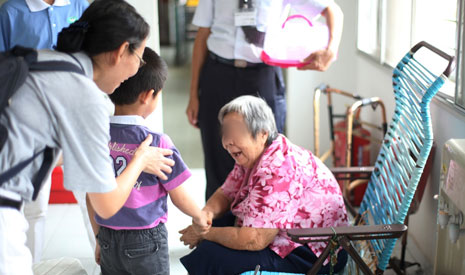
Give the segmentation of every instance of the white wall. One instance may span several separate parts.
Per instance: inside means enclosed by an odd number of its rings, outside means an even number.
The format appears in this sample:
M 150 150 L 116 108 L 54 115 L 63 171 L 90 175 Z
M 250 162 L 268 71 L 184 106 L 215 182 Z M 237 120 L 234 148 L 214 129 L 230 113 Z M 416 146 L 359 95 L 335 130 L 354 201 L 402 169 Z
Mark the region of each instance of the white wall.
M 344 13 L 344 30 L 338 59 L 327 72 L 303 72 L 292 69 L 287 71 L 288 110 L 287 129 L 287 135 L 294 142 L 309 149 L 313 150 L 313 116 L 312 112 L 313 90 L 319 83 L 324 82 L 334 87 L 361 94 L 366 97 L 377 96 L 381 97 L 388 108 L 387 116 L 389 122 L 393 112 L 394 104 L 391 79 L 392 69 L 377 63 L 356 49 L 357 5 L 357 0 L 337 0 Z M 410 218 L 409 235 L 409 242 L 414 241 L 421 252 L 431 264 L 434 260 L 436 237 L 436 216 L 437 204 L 432 198 L 438 191 L 439 181 L 441 150 L 445 141 L 451 138 L 465 138 L 465 116 L 451 109 L 436 100 L 432 103 L 431 109 L 435 139 L 438 146 L 431 178 L 426 188 L 419 211 Z M 321 100 L 321 127 L 320 150 L 328 149 L 329 135 L 325 100 Z M 341 110 L 345 102 L 335 102 L 337 110 Z

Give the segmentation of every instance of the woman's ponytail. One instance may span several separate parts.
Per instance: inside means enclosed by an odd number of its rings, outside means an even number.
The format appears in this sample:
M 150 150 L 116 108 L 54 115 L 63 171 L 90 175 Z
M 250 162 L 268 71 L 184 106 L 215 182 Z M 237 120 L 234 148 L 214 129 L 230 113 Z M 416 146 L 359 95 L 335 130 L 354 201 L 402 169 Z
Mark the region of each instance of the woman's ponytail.
M 119 48 L 124 42 L 128 42 L 131 50 L 140 47 L 142 43 L 148 36 L 150 29 L 149 25 L 135 9 L 135 8 L 123 0 L 95 0 L 84 12 L 79 20 L 62 30 L 58 36 L 57 46 L 56 49 L 63 52 L 72 52 L 83 51 L 91 57 L 105 52 L 109 52 Z
M 86 37 L 86 34 L 90 25 L 86 22 L 82 22 L 76 21 L 68 27 L 63 29 L 59 34 L 58 37 L 56 49 L 62 52 L 73 53 L 82 50 L 82 46 Z

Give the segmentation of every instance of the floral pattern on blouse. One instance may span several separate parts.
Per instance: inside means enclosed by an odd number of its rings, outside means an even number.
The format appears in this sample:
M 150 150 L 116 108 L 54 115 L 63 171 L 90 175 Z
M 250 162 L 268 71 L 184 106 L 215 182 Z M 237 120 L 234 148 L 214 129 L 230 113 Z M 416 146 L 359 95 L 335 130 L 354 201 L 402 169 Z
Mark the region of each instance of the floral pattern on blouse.
M 230 173 L 222 187 L 224 194 L 232 201 L 231 208 L 232 213 L 237 217 L 237 226 L 260 228 L 277 228 L 281 229 L 269 247 L 283 259 L 296 248 L 302 245 L 294 242 L 287 236 L 286 229 L 299 228 L 335 227 L 349 225 L 341 191 L 339 185 L 330 171 L 321 161 L 310 152 L 293 144 L 284 135 L 279 135 L 273 143 L 266 148 L 260 159 L 252 169 L 247 169 L 237 164 Z M 307 244 L 318 257 L 326 246 L 324 242 L 313 242 Z M 250 171 L 250 177 L 245 178 Z

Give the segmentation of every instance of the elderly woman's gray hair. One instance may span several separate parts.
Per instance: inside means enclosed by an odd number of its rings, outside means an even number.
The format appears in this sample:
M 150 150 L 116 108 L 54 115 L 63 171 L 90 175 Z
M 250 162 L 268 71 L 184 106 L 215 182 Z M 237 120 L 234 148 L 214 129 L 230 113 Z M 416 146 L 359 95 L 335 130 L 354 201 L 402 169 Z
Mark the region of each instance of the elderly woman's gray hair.
M 263 132 L 268 133 L 268 138 L 265 145 L 270 145 L 275 140 L 278 135 L 278 133 L 273 113 L 271 109 L 263 99 L 253 96 L 247 95 L 245 96 L 241 96 L 231 101 L 221 108 L 218 117 L 220 123 L 222 124 L 225 116 L 229 113 L 235 112 L 242 116 L 253 138 L 256 138 L 257 134 Z

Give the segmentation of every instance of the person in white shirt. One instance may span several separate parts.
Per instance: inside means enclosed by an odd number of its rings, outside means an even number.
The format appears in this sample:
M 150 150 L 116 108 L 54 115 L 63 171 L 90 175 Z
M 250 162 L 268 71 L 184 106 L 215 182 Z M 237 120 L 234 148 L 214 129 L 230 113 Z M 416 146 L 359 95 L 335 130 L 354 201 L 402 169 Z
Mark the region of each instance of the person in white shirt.
M 219 123 L 217 117 L 220 108 L 236 97 L 244 95 L 255 95 L 263 98 L 271 108 L 275 116 L 278 131 L 283 134 L 286 115 L 285 88 L 281 68 L 267 65 L 261 62 L 260 55 L 263 41 L 257 29 L 265 30 L 269 20 L 276 20 L 268 16 L 272 7 L 285 1 L 304 9 L 312 16 L 321 14 L 325 17 L 329 32 L 328 46 L 324 49 L 314 52 L 303 61 L 307 64 L 299 69 L 325 71 L 331 65 L 338 50 L 340 39 L 342 33 L 343 15 L 338 5 L 331 0 L 200 0 L 192 23 L 199 27 L 194 44 L 192 63 L 192 75 L 190 89 L 190 97 L 186 112 L 190 124 L 200 129 L 201 133 L 204 154 L 207 183 L 206 197 L 207 199 L 221 186 L 234 165 L 234 161 L 222 147 Z M 235 25 L 235 17 L 239 9 L 246 6 L 254 6 L 257 10 L 255 21 L 256 27 L 245 27 Z

